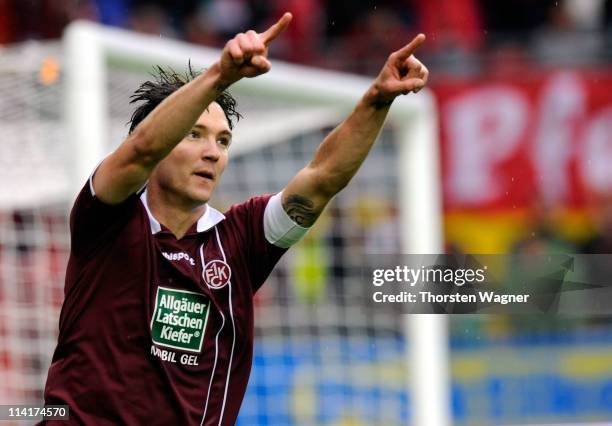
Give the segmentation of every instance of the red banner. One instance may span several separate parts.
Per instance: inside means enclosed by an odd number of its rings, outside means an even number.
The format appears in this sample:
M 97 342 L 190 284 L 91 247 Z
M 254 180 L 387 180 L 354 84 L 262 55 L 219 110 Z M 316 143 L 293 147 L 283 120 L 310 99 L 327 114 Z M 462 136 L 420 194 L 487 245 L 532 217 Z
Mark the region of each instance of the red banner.
M 543 75 L 504 80 L 486 79 L 447 82 L 433 87 L 438 98 L 441 118 L 441 135 L 445 206 L 447 211 L 471 209 L 494 211 L 529 207 L 537 200 L 543 200 L 551 205 L 563 205 L 569 207 L 582 207 L 592 194 L 612 194 L 612 73 L 596 72 L 560 71 Z

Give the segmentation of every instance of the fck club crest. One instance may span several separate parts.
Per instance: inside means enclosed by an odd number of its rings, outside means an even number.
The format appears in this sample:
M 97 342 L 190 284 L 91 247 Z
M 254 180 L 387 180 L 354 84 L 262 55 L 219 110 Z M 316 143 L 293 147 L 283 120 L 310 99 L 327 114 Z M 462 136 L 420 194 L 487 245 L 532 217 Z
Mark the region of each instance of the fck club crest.
M 212 260 L 205 265 L 202 275 L 204 281 L 207 286 L 212 289 L 220 289 L 224 287 L 229 283 L 231 276 L 231 269 L 227 263 L 221 260 Z

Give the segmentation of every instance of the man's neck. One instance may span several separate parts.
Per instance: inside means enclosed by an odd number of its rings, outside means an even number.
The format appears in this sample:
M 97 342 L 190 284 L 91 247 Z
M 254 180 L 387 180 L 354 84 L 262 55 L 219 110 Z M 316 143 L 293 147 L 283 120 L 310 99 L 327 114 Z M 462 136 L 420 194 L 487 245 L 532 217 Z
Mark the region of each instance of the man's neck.
M 185 206 L 164 191 L 153 186 L 148 188 L 146 194 L 147 200 L 147 204 L 151 213 L 160 224 L 162 224 L 172 232 L 177 239 L 181 239 L 195 222 L 202 216 L 208 207 L 206 204 L 194 206 Z

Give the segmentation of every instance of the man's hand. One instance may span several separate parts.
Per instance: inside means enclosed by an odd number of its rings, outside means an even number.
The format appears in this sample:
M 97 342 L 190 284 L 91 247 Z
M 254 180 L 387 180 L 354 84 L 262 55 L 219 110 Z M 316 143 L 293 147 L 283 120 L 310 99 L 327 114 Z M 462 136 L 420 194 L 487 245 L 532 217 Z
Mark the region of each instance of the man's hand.
M 424 87 L 427 82 L 429 72 L 425 66 L 413 55 L 414 51 L 424 42 L 425 38 L 424 34 L 419 34 L 409 43 L 405 46 L 391 54 L 373 84 L 371 88 L 366 95 L 366 99 L 369 104 L 378 107 L 382 107 L 389 106 L 397 96 L 407 94 L 411 92 L 416 93 Z
M 252 78 L 270 71 L 271 65 L 267 57 L 269 44 L 284 31 L 292 19 L 291 13 L 285 13 L 278 21 L 264 32 L 260 33 L 250 30 L 245 33 L 240 33 L 231 40 L 226 43 L 219 63 L 221 75 L 221 84 L 226 87 L 234 83 L 244 77 Z

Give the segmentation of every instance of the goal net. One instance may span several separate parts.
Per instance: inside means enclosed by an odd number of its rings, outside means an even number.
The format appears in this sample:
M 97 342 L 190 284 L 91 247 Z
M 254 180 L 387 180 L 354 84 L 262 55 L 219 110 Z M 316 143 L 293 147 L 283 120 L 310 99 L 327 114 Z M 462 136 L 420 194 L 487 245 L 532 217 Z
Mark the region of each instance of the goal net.
M 441 251 L 441 236 L 435 107 L 429 92 L 397 101 L 378 143 L 353 181 L 331 204 L 310 234 L 284 257 L 256 297 L 256 338 L 253 371 L 239 420 L 241 425 L 395 425 L 410 422 L 444 426 L 448 425 L 444 322 L 439 318 L 407 317 L 372 305 L 370 288 L 360 272 L 372 253 L 435 253 Z M 181 72 L 189 59 L 197 70 L 205 67 L 220 56 L 217 51 L 83 23 L 71 24 L 62 43 L 32 43 L 6 48 L 0 57 L 0 128 L 4 134 L 0 157 L 2 188 L 0 192 L 0 403 L 39 403 L 56 338 L 59 312 L 62 303 L 64 270 L 69 250 L 67 215 L 74 196 L 96 164 L 125 138 L 130 114 L 129 96 L 156 65 L 169 66 Z M 230 162 L 211 204 L 222 210 L 255 194 L 277 192 L 307 163 L 326 134 L 346 116 L 367 87 L 368 79 L 274 62 L 272 73 L 231 87 L 244 117 L 237 126 L 230 154 Z

